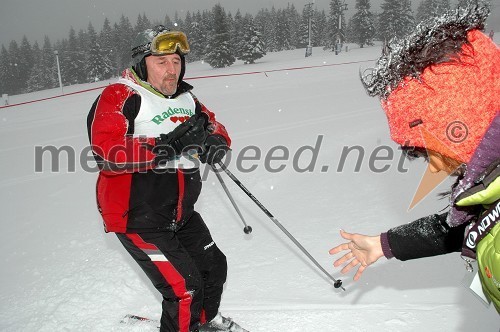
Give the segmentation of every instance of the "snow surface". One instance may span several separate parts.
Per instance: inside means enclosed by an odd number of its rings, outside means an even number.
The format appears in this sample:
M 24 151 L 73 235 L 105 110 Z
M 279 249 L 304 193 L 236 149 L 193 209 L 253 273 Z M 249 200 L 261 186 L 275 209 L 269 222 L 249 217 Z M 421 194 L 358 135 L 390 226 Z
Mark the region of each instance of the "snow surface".
M 258 162 L 243 162 L 246 169 L 256 163 L 257 169 L 250 173 L 241 172 L 233 159 L 230 168 L 239 179 L 334 277 L 343 279 L 346 292 L 335 289 L 327 279 L 229 178 L 224 178 L 253 231 L 252 235 L 244 235 L 242 224 L 214 175 L 209 172 L 197 207 L 209 226 L 216 241 L 228 258 L 229 270 L 221 311 L 252 332 L 385 331 L 499 331 L 500 317 L 493 308 L 484 306 L 462 283 L 466 271 L 458 253 L 426 259 L 403 262 L 383 259 L 366 270 L 360 282 L 352 282 L 353 273 L 343 277 L 332 265 L 335 258 L 327 254 L 330 248 L 340 243 L 339 229 L 369 234 L 375 234 L 446 207 L 446 202 L 437 200 L 436 193 L 450 186 L 447 182 L 411 211 L 407 210 L 425 167 L 422 162 L 405 162 L 408 173 L 397 172 L 400 153 L 390 141 L 386 120 L 377 100 L 366 95 L 358 79 L 360 68 L 369 67 L 380 53 L 380 46 L 355 48 L 337 55 L 315 47 L 312 57 L 304 58 L 304 50 L 270 53 L 253 65 L 237 63 L 229 68 L 215 70 L 200 62 L 189 64 L 186 77 L 262 71 L 267 73 L 190 80 L 199 99 L 212 109 L 232 134 L 234 157 L 250 144 L 259 147 L 264 157 L 274 146 L 285 146 L 291 152 L 284 171 L 273 173 L 265 169 L 263 158 Z M 2 254 L 0 331 L 155 331 L 149 325 L 126 327 L 118 322 L 127 312 L 159 319 L 161 297 L 112 234 L 105 234 L 95 203 L 96 173 L 84 171 L 78 162 L 75 172 L 68 172 L 65 161 L 60 172 L 51 172 L 48 154 L 43 157 L 44 172 L 35 173 L 34 146 L 72 146 L 79 153 L 87 146 L 86 119 L 89 108 L 101 90 L 88 92 L 0 110 L 2 235 L 0 250 Z M 292 159 L 302 145 L 315 145 L 319 135 L 324 135 L 314 171 L 301 173 L 294 171 Z M 382 144 L 395 149 L 394 161 L 376 161 L 376 167 L 391 166 L 387 172 L 375 173 L 369 169 L 368 156 Z M 342 147 L 363 146 L 366 152 L 360 172 L 355 171 L 355 154 L 350 155 L 342 172 L 337 172 Z M 11 103 L 58 95 L 59 89 L 10 97 Z M 108 81 L 64 88 L 66 93 L 105 85 Z M 301 167 L 308 166 L 312 154 L 304 151 L 299 160 Z M 339 65 L 297 70 L 271 71 L 276 69 L 339 64 Z M 285 162 L 273 161 L 270 166 L 276 168 Z

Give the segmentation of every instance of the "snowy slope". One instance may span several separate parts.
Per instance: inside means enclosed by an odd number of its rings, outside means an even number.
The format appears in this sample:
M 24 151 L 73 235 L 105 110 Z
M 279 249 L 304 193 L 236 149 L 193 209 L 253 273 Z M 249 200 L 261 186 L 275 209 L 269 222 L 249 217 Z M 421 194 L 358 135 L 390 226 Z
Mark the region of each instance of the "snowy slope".
M 214 175 L 209 172 L 197 207 L 211 229 L 213 237 L 228 258 L 229 272 L 221 310 L 253 332 L 374 331 L 499 331 L 500 319 L 494 309 L 485 307 L 461 283 L 466 273 L 458 254 L 407 262 L 382 260 L 367 270 L 359 283 L 352 282 L 352 275 L 342 276 L 332 267 L 333 259 L 327 250 L 341 242 L 338 229 L 373 234 L 444 208 L 447 203 L 436 200 L 436 191 L 412 211 L 406 212 L 424 169 L 422 162 L 405 163 L 408 173 L 398 172 L 399 153 L 390 140 L 384 115 L 375 99 L 366 97 L 358 78 L 360 68 L 369 67 L 381 51 L 378 47 L 351 50 L 338 56 L 315 47 L 312 58 L 304 58 L 304 50 L 271 53 L 253 65 L 236 64 L 229 68 L 216 70 L 203 63 L 189 63 L 186 78 L 246 72 L 263 72 L 254 74 L 189 80 L 198 98 L 214 111 L 233 136 L 233 153 L 230 168 L 243 183 L 334 277 L 343 279 L 346 292 L 335 290 L 329 282 L 229 178 L 225 179 L 248 222 L 255 229 L 250 236 L 243 233 L 243 226 Z M 95 173 L 82 170 L 80 153 L 87 145 L 86 114 L 100 90 L 88 92 L 0 110 L 0 131 L 2 216 L 0 322 L 1 331 L 153 331 L 149 326 L 129 328 L 117 323 L 127 312 L 156 318 L 160 316 L 160 296 L 111 233 L 105 235 L 95 204 Z M 43 159 L 43 172 L 35 173 L 35 145 L 72 146 L 76 152 L 76 171 L 68 171 L 68 162 L 62 162 L 60 172 L 51 172 L 48 154 Z M 302 145 L 316 145 L 319 135 L 322 139 L 314 171 L 301 173 L 294 169 L 293 160 Z M 378 168 L 389 164 L 389 171 L 374 174 L 369 168 L 369 155 L 384 144 L 396 151 L 393 160 L 375 162 Z M 290 154 L 288 161 L 271 161 L 271 168 L 286 165 L 282 172 L 270 172 L 263 158 L 275 146 L 285 146 Z M 359 172 L 355 170 L 355 153 L 350 155 L 342 171 L 338 172 L 343 147 L 363 146 L 366 154 Z M 237 166 L 236 156 L 248 146 L 258 147 L 263 154 L 259 161 L 246 161 Z M 55 95 L 58 90 L 11 97 L 11 103 Z M 65 93 L 106 85 L 101 83 L 66 87 Z M 298 157 L 298 166 L 305 168 L 311 161 L 311 153 L 305 152 Z M 272 71 L 278 69 L 328 65 L 296 70 Z M 253 163 L 258 167 L 252 172 L 245 172 Z

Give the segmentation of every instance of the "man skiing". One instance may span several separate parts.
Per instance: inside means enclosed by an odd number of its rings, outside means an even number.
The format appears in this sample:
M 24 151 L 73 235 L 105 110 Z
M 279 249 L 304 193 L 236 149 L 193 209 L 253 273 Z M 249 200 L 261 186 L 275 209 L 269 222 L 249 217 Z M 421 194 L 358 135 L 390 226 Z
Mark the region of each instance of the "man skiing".
M 202 186 L 198 162 L 215 164 L 223 159 L 231 141 L 224 126 L 216 121 L 215 117 L 192 93 L 192 86 L 183 81 L 185 70 L 185 56 L 190 50 L 186 36 L 180 31 L 170 31 L 163 26 L 157 26 L 139 33 L 133 42 L 132 51 L 133 66 L 124 71 L 118 82 L 105 88 L 92 106 L 87 120 L 89 137 L 100 171 L 97 183 L 97 205 L 103 218 L 105 232 L 115 232 L 121 243 L 143 270 L 163 297 L 160 331 L 246 331 L 218 312 L 227 272 L 226 258 L 214 242 L 207 227 L 199 213 L 193 210 Z

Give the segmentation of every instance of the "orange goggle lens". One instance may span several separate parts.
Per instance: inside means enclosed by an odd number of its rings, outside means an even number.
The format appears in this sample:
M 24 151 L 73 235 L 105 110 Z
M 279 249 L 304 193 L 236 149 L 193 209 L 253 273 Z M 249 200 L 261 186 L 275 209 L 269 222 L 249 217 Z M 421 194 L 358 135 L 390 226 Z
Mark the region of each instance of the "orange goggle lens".
M 189 53 L 190 49 L 187 39 L 186 35 L 184 33 L 177 31 L 170 31 L 158 35 L 154 38 L 151 44 L 151 51 L 153 55 L 157 55 L 172 54 L 179 50 L 183 54 Z

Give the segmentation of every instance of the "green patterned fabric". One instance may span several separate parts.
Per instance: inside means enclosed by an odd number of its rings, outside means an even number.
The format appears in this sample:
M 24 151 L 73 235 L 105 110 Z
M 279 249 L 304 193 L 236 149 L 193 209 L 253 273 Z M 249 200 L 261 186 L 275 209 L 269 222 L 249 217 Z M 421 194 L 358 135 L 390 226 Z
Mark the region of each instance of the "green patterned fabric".
M 478 243 L 476 251 L 477 259 L 481 281 L 484 293 L 489 297 L 500 314 L 500 223 L 497 223 L 483 239 Z M 483 190 L 475 193 L 460 200 L 457 205 L 461 206 L 480 205 L 488 205 L 500 199 L 500 176 L 493 181 Z M 485 220 L 490 220 L 498 217 L 500 202 L 494 203 L 497 208 L 490 212 L 491 217 Z M 480 222 L 486 218 L 486 212 L 477 220 Z

